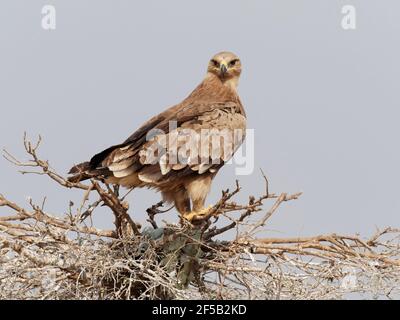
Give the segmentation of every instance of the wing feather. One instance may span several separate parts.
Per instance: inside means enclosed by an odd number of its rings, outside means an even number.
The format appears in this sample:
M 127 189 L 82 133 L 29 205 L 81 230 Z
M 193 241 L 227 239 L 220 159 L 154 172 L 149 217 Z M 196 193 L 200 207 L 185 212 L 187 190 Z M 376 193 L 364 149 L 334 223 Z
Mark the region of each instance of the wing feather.
M 206 78 L 183 102 L 168 109 L 146 122 L 121 144 L 113 146 L 97 154 L 88 162 L 81 166 L 74 167 L 72 171 L 84 177 L 94 177 L 100 171 L 105 178 L 109 175 L 127 180 L 130 175 L 136 174 L 141 181 L 148 183 L 155 183 L 172 179 L 180 179 L 185 176 L 195 173 L 202 174 L 208 172 L 215 173 L 225 161 L 230 158 L 235 150 L 226 152 L 220 148 L 212 146 L 208 143 L 204 143 L 198 139 L 191 142 L 195 154 L 188 154 L 188 150 L 185 150 L 185 128 L 200 133 L 204 129 L 245 129 L 246 125 L 245 113 L 239 98 L 235 92 L 225 86 L 218 80 Z M 158 130 L 151 140 L 147 139 L 154 130 Z M 149 153 L 152 153 L 153 161 L 147 159 Z M 170 126 L 171 121 L 176 122 L 176 128 Z M 160 146 L 165 148 L 165 152 L 159 152 Z M 244 131 L 239 140 L 244 140 Z M 177 163 L 175 159 L 182 160 Z M 76 179 L 80 181 L 79 175 Z

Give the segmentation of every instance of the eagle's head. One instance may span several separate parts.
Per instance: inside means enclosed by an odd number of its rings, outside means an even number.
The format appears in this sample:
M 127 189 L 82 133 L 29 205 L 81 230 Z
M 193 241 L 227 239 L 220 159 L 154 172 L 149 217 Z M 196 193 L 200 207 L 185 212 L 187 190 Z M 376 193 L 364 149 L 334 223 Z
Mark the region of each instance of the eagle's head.
M 223 83 L 228 81 L 237 84 L 237 81 L 241 73 L 242 68 L 240 59 L 234 53 L 228 52 L 220 52 L 212 57 L 208 65 L 208 73 L 215 75 L 220 78 Z

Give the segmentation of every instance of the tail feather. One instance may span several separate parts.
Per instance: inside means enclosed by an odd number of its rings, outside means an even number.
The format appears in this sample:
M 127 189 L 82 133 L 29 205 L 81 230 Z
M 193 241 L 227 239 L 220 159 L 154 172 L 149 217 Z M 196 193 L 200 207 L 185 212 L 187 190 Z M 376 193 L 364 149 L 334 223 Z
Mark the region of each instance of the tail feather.
M 90 170 L 90 163 L 88 162 L 85 162 L 81 163 L 72 167 L 68 173 L 73 175 L 70 177 L 68 177 L 68 181 L 74 183 L 78 183 L 78 182 L 86 180 L 92 177 L 92 176 L 87 173 L 88 170 Z
M 76 165 L 70 169 L 69 174 L 72 174 L 72 176 L 68 177 L 68 181 L 73 183 L 77 183 L 85 180 L 101 176 L 106 177 L 110 175 L 111 173 L 109 169 L 107 168 L 102 168 L 92 169 L 90 162 L 84 162 L 77 165 Z
M 83 181 L 84 181 L 93 177 L 93 176 L 86 173 L 82 173 L 74 175 L 70 177 L 69 176 L 67 180 L 72 183 L 77 183 Z
M 69 174 L 75 174 L 84 172 L 90 169 L 90 162 L 84 162 L 82 163 L 81 163 L 72 167 L 68 173 Z

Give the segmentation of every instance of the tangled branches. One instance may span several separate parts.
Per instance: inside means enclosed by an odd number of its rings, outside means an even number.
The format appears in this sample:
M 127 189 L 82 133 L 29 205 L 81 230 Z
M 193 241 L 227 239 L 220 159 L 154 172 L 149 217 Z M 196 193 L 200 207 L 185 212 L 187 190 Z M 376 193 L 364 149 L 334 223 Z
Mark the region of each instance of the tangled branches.
M 251 196 L 246 204 L 238 204 L 232 200 L 241 190 L 238 181 L 233 191 L 225 190 L 220 199 L 212 208 L 208 217 L 192 224 L 183 221 L 178 225 L 165 222 L 160 227 L 155 218 L 171 209 L 164 209 L 162 201 L 147 209 L 149 226 L 142 227 L 132 219 L 125 196 L 120 196 L 118 188 L 93 180 L 86 184 L 70 182 L 52 168 L 48 161 L 41 160 L 37 154 L 41 139 L 34 145 L 24 136 L 24 147 L 30 159 L 24 163 L 5 150 L 4 157 L 19 168 L 21 173 L 45 175 L 63 187 L 83 190 L 83 199 L 79 206 L 70 203 L 67 214 L 56 216 L 47 213 L 43 202 L 39 205 L 29 199 L 29 207 L 25 208 L 0 195 L 0 298 L 33 299 L 231 299 L 239 298 L 258 299 L 326 299 L 347 297 L 352 293 L 367 297 L 397 297 L 400 293 L 400 252 L 399 241 L 400 229 L 388 228 L 367 239 L 359 237 L 334 234 L 303 238 L 259 238 L 255 236 L 284 202 L 297 200 L 302 194 L 269 193 L 267 177 L 263 174 L 266 186 L 265 193 L 258 197 Z M 87 222 L 99 206 L 107 206 L 113 215 L 115 228 L 111 230 L 101 230 Z M 89 195 L 97 195 L 97 200 L 90 204 Z M 263 209 L 268 202 L 272 202 L 268 210 Z

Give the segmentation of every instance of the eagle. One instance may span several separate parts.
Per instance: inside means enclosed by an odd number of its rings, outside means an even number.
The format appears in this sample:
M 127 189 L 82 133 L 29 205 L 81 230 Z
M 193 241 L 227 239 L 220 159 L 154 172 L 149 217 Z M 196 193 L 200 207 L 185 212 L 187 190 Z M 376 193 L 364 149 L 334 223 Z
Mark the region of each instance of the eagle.
M 97 179 L 106 183 L 118 185 L 128 188 L 136 188 L 149 187 L 161 192 L 164 201 L 174 204 L 181 217 L 189 221 L 200 219 L 210 213 L 211 207 L 205 207 L 205 201 L 214 178 L 219 170 L 233 155 L 245 139 L 246 127 L 246 114 L 237 91 L 238 83 L 242 68 L 241 60 L 233 53 L 224 51 L 213 56 L 209 62 L 205 78 L 182 102 L 167 109 L 146 122 L 121 144 L 114 145 L 95 155 L 88 161 L 71 167 L 69 181 L 75 183 L 88 179 Z

